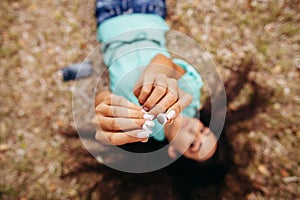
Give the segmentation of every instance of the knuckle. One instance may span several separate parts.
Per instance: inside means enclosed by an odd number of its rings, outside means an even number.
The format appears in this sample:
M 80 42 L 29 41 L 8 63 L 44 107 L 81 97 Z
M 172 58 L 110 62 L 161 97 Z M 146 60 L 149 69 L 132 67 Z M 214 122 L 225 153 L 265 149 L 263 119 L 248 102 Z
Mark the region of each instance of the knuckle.
M 135 124 L 140 127 L 142 127 L 145 122 L 145 120 L 141 119 L 136 119 L 138 120 L 134 120 L 134 124 Z
M 129 117 L 134 117 L 143 118 L 144 113 L 140 111 L 134 111 L 132 112 L 128 112 Z
M 100 125 L 101 121 L 101 116 L 100 115 L 96 115 L 92 120 L 93 123 L 97 125 Z
M 160 94 L 164 94 L 166 91 L 166 87 L 162 86 L 163 85 L 158 85 L 157 88 L 157 92 Z
M 138 101 L 141 105 L 145 103 L 145 97 L 141 95 L 138 99 Z M 146 106 L 145 104 L 144 106 Z
M 169 86 L 168 91 L 168 93 L 170 93 L 175 96 L 177 97 L 178 96 L 178 92 L 177 88 L 170 88 Z
M 129 102 L 123 98 L 119 98 L 121 99 L 119 100 L 121 105 L 125 105 Z
M 104 132 L 98 131 L 97 131 L 95 135 L 95 139 L 100 142 L 104 144 L 109 144 L 109 140 L 107 136 L 106 136 Z
M 142 82 L 143 81 L 139 80 L 135 83 L 134 88 L 134 90 L 137 90 L 140 86 L 141 88 L 142 83 Z
M 139 87 L 135 87 L 133 91 L 135 92 L 133 92 L 135 96 L 138 96 L 140 91 L 140 85 Z
M 110 127 L 115 130 L 118 129 L 118 124 L 116 120 L 111 120 Z
M 178 95 L 173 92 L 169 91 L 171 92 L 168 92 L 168 94 L 170 101 L 174 102 L 173 103 L 177 101 L 178 99 Z
M 182 110 L 182 106 L 179 104 L 177 104 L 174 108 L 174 110 L 178 113 Z
M 159 73 L 157 76 L 157 78 L 161 79 L 165 79 L 166 77 L 167 76 L 163 73 Z
M 172 106 L 172 110 L 175 110 L 177 114 L 179 111 L 181 111 L 181 107 L 182 107 L 181 103 L 177 102 Z M 169 108 L 169 110 L 170 110 L 170 109 Z
M 151 80 L 145 80 L 142 85 L 142 87 L 151 87 L 149 86 L 153 84 L 153 81 Z
M 120 116 L 119 112 L 117 108 L 114 108 L 110 109 L 110 116 L 112 117 L 116 117 Z
M 114 134 L 110 139 L 111 144 L 116 145 L 120 145 L 119 142 L 120 141 L 116 138 L 118 137 L 114 137 Z
M 108 104 L 113 105 L 120 101 L 120 97 L 116 95 L 112 95 L 112 97 L 109 101 L 108 103 L 107 101 Z
M 95 109 L 96 111 L 101 112 L 105 104 L 103 102 L 99 104 L 98 104 Z
M 168 81 L 173 84 L 177 86 L 177 80 L 173 78 L 169 78 Z
M 159 114 L 160 113 L 164 112 L 166 110 L 166 106 L 157 106 L 156 108 L 155 106 L 155 110 L 154 108 L 152 112 L 151 110 L 151 114 L 155 115 L 155 116 Z
M 110 102 L 112 98 L 111 95 L 108 95 L 104 97 L 104 102 L 109 103 Z
M 142 90 L 141 94 L 144 95 L 146 95 L 150 93 L 151 92 L 150 87 L 144 87 Z
M 142 127 L 145 122 L 145 120 L 144 119 L 140 119 L 139 122 L 139 126 Z
M 177 102 L 177 98 L 175 97 L 170 97 L 169 99 L 169 103 L 171 104 L 175 104 L 173 103 Z
M 101 103 L 99 104 L 95 107 L 95 111 L 97 112 L 101 111 Z
M 99 131 L 97 131 L 95 135 L 95 139 L 98 141 L 102 142 L 102 135 L 103 133 Z
M 104 130 L 106 129 L 106 125 L 102 123 L 103 122 L 99 120 L 98 123 L 99 127 Z
M 95 135 L 95 138 L 96 140 L 101 142 L 102 139 L 100 134 L 101 134 L 98 130 Z
M 110 106 L 106 105 L 103 105 L 100 111 L 102 113 L 107 116 L 110 115 Z
M 145 78 L 153 78 L 154 76 L 154 75 L 151 71 L 150 73 L 146 73 Z

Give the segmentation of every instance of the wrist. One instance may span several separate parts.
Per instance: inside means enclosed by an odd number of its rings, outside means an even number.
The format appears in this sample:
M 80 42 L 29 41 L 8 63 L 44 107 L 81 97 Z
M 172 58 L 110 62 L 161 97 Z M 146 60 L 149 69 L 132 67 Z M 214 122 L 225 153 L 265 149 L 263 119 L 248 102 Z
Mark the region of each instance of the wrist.
M 161 54 L 157 54 L 150 62 L 147 67 L 146 67 L 142 76 L 142 77 L 147 73 L 160 74 L 162 73 L 169 77 L 171 77 L 173 74 L 174 68 L 174 64 L 170 58 L 166 57 L 166 56 Z
M 181 67 L 173 62 L 171 58 L 164 56 L 166 55 L 161 54 L 157 54 L 151 61 L 146 68 L 142 76 L 143 77 L 145 73 L 149 73 L 158 74 L 162 73 L 166 75 L 167 77 L 172 78 L 179 79 L 185 72 L 185 70 Z

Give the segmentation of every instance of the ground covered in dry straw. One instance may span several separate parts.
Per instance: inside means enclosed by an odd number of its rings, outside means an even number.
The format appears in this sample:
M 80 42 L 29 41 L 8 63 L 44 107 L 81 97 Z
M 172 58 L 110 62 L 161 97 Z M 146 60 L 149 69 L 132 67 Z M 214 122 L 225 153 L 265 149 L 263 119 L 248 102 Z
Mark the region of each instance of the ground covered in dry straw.
M 168 199 L 185 198 L 198 199 L 202 189 L 192 190 L 188 196 L 179 196 L 175 191 L 170 180 L 166 180 L 165 185 L 141 185 L 138 190 L 121 184 L 114 176 L 117 172 L 104 176 L 94 159 L 85 154 L 79 140 L 62 136 L 58 132 L 68 133 L 69 128 L 72 124 L 71 97 L 71 83 L 62 83 L 54 73 L 63 66 L 80 61 L 96 46 L 96 26 L 94 18 L 94 1 L 44 0 L 46 1 L 24 0 L 15 1 L 3 0 L 0 3 L 0 48 L 1 77 L 0 92 L 1 96 L 0 119 L 0 199 L 22 198 L 41 199 L 47 198 L 54 199 L 79 198 L 80 196 L 107 199 L 140 199 L 146 193 L 149 199 L 164 196 Z M 218 191 L 210 190 L 212 198 L 216 194 L 229 199 L 236 197 L 251 199 L 294 199 L 300 196 L 299 180 L 300 176 L 300 154 L 299 150 L 300 136 L 300 22 L 300 1 L 285 0 L 277 1 L 242 1 L 232 0 L 228 1 L 190 0 L 188 1 L 169 1 L 168 22 L 173 29 L 183 32 L 195 39 L 209 52 L 216 63 L 226 85 L 229 104 L 226 128 L 226 136 L 230 144 L 231 166 L 224 180 L 218 187 Z M 133 177 L 134 182 L 147 182 L 147 177 L 142 181 L 137 177 Z M 80 161 L 82 157 L 86 158 L 84 165 Z M 123 174 L 116 174 L 120 177 L 127 176 Z

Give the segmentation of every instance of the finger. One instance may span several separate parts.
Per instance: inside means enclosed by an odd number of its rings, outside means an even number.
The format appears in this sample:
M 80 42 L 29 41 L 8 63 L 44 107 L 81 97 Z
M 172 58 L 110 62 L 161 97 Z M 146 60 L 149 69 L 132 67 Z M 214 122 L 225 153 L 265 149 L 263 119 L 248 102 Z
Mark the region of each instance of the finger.
M 120 118 L 114 118 L 106 117 L 101 115 L 97 115 L 93 120 L 94 123 L 98 124 L 101 128 L 101 129 L 109 131 L 121 131 L 126 130 L 141 129 L 146 120 L 144 119 L 138 119 Z
M 115 95 L 113 94 L 111 97 L 111 99 L 104 102 L 105 103 L 109 105 L 115 106 L 119 106 L 135 110 L 141 110 L 141 107 L 131 102 L 125 98 L 121 96 Z
M 97 131 L 95 135 L 95 139 L 105 145 L 111 145 L 110 138 L 113 133 L 111 132 L 105 132 L 102 130 L 97 130 Z
M 114 133 L 111 137 L 111 142 L 116 145 L 123 145 L 123 144 L 136 142 L 145 141 L 146 137 L 147 139 L 149 135 L 150 134 L 143 130 L 131 130 L 133 131 L 129 131 L 120 133 Z
M 140 94 L 141 90 L 143 86 L 143 79 L 139 79 L 136 83 L 133 89 L 133 91 L 134 95 L 138 98 Z
M 150 109 L 154 106 L 160 101 L 162 97 L 164 97 L 167 91 L 167 79 L 166 75 L 162 74 L 158 74 L 156 77 L 154 85 L 154 89 L 151 93 L 150 95 L 147 99 L 143 106 Z
M 170 107 L 175 103 L 177 102 L 178 96 L 178 92 L 177 81 L 174 79 L 168 79 L 167 82 L 168 86 L 168 90 L 166 95 L 153 107 L 149 113 L 149 114 L 158 115 L 159 113 L 163 113 Z
M 179 91 L 179 97 L 178 101 L 169 108 L 167 112 L 167 117 L 168 119 L 172 119 L 176 118 L 177 115 L 186 107 L 192 102 L 192 97 L 191 95 L 180 90 Z
M 110 106 L 106 104 L 99 104 L 96 108 L 96 113 L 98 114 L 102 114 L 100 115 L 109 117 L 126 118 L 143 118 L 144 114 L 141 110 L 135 110 L 123 107 L 117 106 Z
M 115 145 L 121 145 L 125 144 L 130 143 L 138 142 L 142 140 L 141 138 L 133 137 L 129 135 L 122 133 L 116 133 L 112 135 L 111 139 L 111 143 Z
M 155 76 L 151 73 L 144 75 L 143 85 L 140 93 L 138 97 L 139 102 L 142 106 L 152 91 L 154 80 L 155 82 Z
M 145 140 L 147 137 L 140 138 L 136 136 L 141 135 L 140 133 L 144 132 L 144 130 L 136 130 L 125 132 L 112 132 L 100 130 L 96 132 L 96 137 L 95 135 L 96 140 L 102 143 L 102 144 L 111 145 L 123 145 L 123 144 L 136 142 L 145 141 Z M 144 136 L 148 135 L 146 134 L 142 135 Z
M 149 138 L 149 137 L 145 138 L 140 141 L 144 143 L 148 142 Z
M 152 73 L 148 73 L 146 74 L 145 74 L 144 78 L 140 78 L 136 83 L 133 90 L 134 95 L 138 98 L 140 95 L 143 85 L 145 79 L 145 77 L 147 81 L 148 79 L 152 80 L 152 84 L 154 79 L 154 74 Z

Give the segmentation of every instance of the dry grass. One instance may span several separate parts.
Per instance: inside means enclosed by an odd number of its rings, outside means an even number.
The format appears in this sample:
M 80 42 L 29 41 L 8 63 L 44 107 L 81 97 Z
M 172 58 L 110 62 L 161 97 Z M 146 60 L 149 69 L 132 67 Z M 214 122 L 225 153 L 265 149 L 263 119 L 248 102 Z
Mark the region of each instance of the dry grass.
M 251 81 L 257 83 L 263 90 L 270 91 L 265 104 L 256 114 L 244 120 L 236 121 L 236 126 L 230 129 L 229 137 L 234 153 L 235 166 L 226 177 L 223 196 L 232 199 L 237 192 L 249 199 L 294 199 L 300 197 L 299 183 L 300 175 L 300 154 L 299 150 L 300 136 L 300 30 L 300 1 L 212 1 L 206 0 L 198 1 L 190 1 L 169 2 L 169 23 L 175 29 L 186 33 L 196 39 L 212 56 L 225 80 L 241 66 L 243 60 L 252 59 L 256 70 L 250 72 L 246 79 L 250 80 L 229 106 L 232 113 L 245 101 L 253 98 L 256 93 Z M 61 83 L 55 76 L 55 72 L 63 66 L 82 60 L 97 44 L 95 37 L 94 1 L 79 1 L 51 0 L 41 1 L 29 0 L 15 1 L 1 0 L 0 5 L 0 43 L 1 71 L 0 144 L 0 198 L 7 199 L 20 198 L 43 199 L 47 198 L 54 199 L 78 198 L 79 191 L 83 186 L 77 177 L 66 180 L 60 178 L 69 154 L 61 150 L 61 145 L 70 141 L 55 133 L 72 124 L 71 105 L 71 83 Z M 248 176 L 256 190 L 249 191 L 241 186 L 236 173 Z M 72 140 L 72 147 L 80 148 L 80 142 Z

